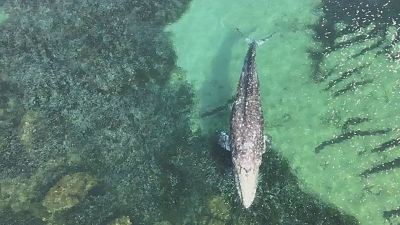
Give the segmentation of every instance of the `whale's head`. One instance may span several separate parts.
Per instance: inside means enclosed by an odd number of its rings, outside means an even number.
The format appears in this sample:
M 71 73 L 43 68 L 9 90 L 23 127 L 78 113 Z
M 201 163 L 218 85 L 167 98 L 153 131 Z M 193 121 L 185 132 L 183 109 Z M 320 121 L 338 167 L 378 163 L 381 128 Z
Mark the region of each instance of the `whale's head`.
M 248 151 L 247 154 L 240 154 L 236 156 L 238 157 L 233 157 L 234 171 L 235 178 L 236 184 L 240 198 L 244 207 L 249 208 L 253 202 L 255 198 L 258 182 L 259 168 L 261 164 L 261 154 L 256 154 L 258 153 L 253 154 Z

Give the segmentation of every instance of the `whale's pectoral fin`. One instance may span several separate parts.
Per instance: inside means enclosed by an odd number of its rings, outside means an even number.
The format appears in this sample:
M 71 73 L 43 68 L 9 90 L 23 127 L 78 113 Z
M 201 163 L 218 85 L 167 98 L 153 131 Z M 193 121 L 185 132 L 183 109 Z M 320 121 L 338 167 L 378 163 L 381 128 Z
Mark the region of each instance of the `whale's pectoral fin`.
M 218 145 L 219 145 L 226 150 L 231 151 L 230 149 L 229 140 L 229 135 L 225 132 L 222 131 L 218 132 Z
M 265 153 L 267 148 L 270 149 L 271 147 L 271 141 L 268 135 L 264 135 L 264 143 L 263 152 L 261 153 Z
M 265 135 L 262 137 L 264 137 L 264 141 L 263 139 L 264 144 L 262 153 L 263 155 L 266 151 L 266 150 L 268 139 L 269 138 Z

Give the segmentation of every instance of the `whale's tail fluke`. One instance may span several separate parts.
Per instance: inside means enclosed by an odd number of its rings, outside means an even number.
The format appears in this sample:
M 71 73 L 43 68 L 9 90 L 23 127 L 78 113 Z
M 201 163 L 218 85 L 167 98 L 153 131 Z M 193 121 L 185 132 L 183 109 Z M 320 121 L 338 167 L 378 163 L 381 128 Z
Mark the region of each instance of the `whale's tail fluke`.
M 257 46 L 260 46 L 266 42 L 276 34 L 278 32 L 274 32 L 269 35 L 261 39 L 256 40 Z
M 256 46 L 260 46 L 266 42 L 276 34 L 278 32 L 274 32 L 267 36 L 263 38 L 259 39 L 255 39 L 251 37 L 250 36 L 245 34 L 238 28 L 236 28 L 236 31 L 245 39 L 248 44 L 250 44 L 254 42 L 258 45 Z

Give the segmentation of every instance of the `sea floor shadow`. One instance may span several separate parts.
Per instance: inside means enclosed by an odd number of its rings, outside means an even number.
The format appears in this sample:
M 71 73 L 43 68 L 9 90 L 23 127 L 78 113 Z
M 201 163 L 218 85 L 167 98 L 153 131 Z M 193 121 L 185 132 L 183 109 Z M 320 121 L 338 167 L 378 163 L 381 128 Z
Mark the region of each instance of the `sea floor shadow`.
M 230 68 L 232 56 L 232 49 L 237 42 L 242 38 L 239 32 L 233 29 L 227 33 L 225 38 L 220 45 L 216 55 L 212 61 L 211 69 L 211 73 L 207 75 L 207 78 L 202 85 L 199 91 L 200 107 L 200 116 L 202 119 L 202 126 L 206 132 L 211 132 L 220 129 L 228 129 L 228 117 L 229 119 L 231 105 L 234 92 L 232 89 L 230 79 L 231 79 Z

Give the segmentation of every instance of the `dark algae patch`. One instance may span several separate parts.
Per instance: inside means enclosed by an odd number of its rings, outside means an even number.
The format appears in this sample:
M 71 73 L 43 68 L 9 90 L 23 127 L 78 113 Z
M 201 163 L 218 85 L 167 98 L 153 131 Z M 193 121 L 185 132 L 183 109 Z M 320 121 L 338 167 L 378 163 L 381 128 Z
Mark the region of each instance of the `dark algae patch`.
M 318 23 L 313 28 L 315 32 L 315 40 L 320 43 L 322 47 L 320 51 L 311 51 L 310 54 L 315 63 L 314 80 L 318 82 L 325 81 L 334 71 L 327 72 L 321 71 L 320 65 L 324 57 L 328 54 L 355 45 L 353 44 L 362 43 L 368 40 L 379 39 L 376 42 L 363 48 L 358 52 L 351 56 L 353 58 L 360 57 L 365 53 L 373 50 L 379 47 L 380 50 L 375 54 L 385 54 L 392 60 L 399 56 L 392 55 L 392 49 L 395 43 L 399 43 L 400 39 L 397 32 L 395 37 L 388 42 L 384 42 L 389 27 L 394 24 L 399 24 L 400 20 L 399 16 L 400 6 L 398 2 L 389 0 L 375 1 L 371 1 L 357 0 L 353 1 L 333 0 L 323 0 L 322 3 L 323 14 L 320 18 Z M 346 71 L 337 71 L 342 75 L 335 80 L 346 81 L 354 72 L 359 73 L 363 70 L 365 66 L 356 66 Z M 367 32 L 357 35 L 351 36 L 361 29 L 369 27 L 374 24 Z M 350 39 L 339 42 L 334 41 L 338 38 L 343 37 L 350 34 Z M 331 81 L 328 85 L 328 89 L 337 82 Z M 338 29 L 338 25 L 342 26 Z
M 398 158 L 394 159 L 394 160 L 377 165 L 371 168 L 366 170 L 359 175 L 364 177 L 368 176 L 372 174 L 379 173 L 396 169 L 396 168 L 400 168 L 400 158 Z
M 351 131 L 340 134 L 333 138 L 329 140 L 323 142 L 315 148 L 315 152 L 318 153 L 327 146 L 343 142 L 344 141 L 348 140 L 354 137 L 361 136 L 365 136 L 382 135 L 387 133 L 390 132 L 390 129 L 385 129 L 383 130 L 370 130 L 366 131 L 358 130 Z
M 400 146 L 400 139 L 398 138 L 397 138 L 387 141 L 372 149 L 371 152 L 381 152 L 386 151 L 398 146 L 399 144 Z

